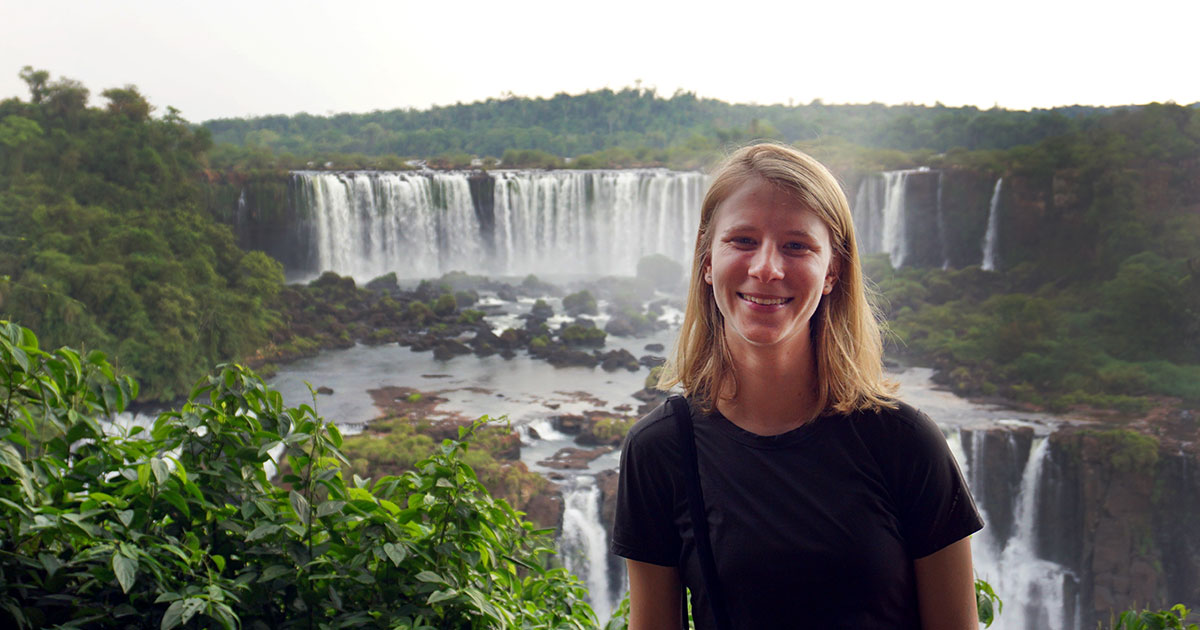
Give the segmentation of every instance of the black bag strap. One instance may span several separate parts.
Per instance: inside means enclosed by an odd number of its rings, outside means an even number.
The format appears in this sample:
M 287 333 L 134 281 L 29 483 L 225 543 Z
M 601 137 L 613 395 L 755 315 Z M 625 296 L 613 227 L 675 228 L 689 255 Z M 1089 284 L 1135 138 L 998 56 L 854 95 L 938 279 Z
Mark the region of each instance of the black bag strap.
M 691 518 L 702 575 L 709 597 L 718 630 L 729 630 L 731 626 L 717 573 L 712 549 L 704 500 L 700 483 L 698 463 L 690 406 L 684 396 L 674 395 L 667 400 L 674 415 L 684 461 L 683 466 Z M 683 614 L 683 627 L 687 629 L 687 615 Z

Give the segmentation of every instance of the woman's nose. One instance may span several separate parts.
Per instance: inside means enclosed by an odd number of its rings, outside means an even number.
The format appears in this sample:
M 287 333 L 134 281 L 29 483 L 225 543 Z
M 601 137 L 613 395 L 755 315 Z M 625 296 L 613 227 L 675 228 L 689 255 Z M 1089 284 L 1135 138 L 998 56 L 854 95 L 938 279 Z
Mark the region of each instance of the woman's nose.
M 765 243 L 754 253 L 749 271 L 750 276 L 762 282 L 768 282 L 784 278 L 781 253 L 774 247 Z

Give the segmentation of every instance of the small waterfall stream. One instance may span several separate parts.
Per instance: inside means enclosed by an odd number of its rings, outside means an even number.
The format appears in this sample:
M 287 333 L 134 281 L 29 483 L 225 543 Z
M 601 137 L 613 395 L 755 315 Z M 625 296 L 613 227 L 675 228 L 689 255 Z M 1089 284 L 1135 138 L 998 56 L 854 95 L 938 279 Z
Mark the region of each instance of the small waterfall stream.
M 981 268 L 985 271 L 995 271 L 997 259 L 997 237 L 999 217 L 999 209 L 1003 179 L 1002 177 L 997 179 L 989 205 L 987 227 L 982 246 L 982 257 Z

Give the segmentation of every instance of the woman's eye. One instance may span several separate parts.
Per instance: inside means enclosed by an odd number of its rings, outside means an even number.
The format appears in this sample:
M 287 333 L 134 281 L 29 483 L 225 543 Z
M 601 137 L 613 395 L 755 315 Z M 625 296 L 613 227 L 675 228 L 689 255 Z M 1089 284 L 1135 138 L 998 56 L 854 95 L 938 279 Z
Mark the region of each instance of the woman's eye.
M 741 245 L 750 246 L 755 244 L 754 238 L 746 237 L 735 237 L 731 239 L 731 242 L 737 245 Z
M 811 249 L 807 244 L 800 242 L 790 242 L 785 246 L 787 249 L 800 251 L 803 250 Z

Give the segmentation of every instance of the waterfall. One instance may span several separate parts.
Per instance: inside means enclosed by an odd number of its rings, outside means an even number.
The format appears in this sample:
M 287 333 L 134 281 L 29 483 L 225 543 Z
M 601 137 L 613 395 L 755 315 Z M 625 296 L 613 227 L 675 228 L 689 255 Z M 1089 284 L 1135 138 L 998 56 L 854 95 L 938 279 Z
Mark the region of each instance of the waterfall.
M 1038 436 L 1023 469 L 1019 489 L 1013 501 L 1013 528 L 1006 540 L 1000 540 L 992 529 L 986 527 L 971 540 L 976 575 L 989 582 L 1004 602 L 1004 608 L 993 627 L 999 630 L 1015 630 L 1029 628 L 1043 628 L 1049 630 L 1076 630 L 1077 620 L 1068 614 L 1065 598 L 1065 582 L 1076 579 L 1067 569 L 1053 562 L 1040 558 L 1036 554 L 1037 526 L 1037 502 L 1044 465 L 1049 453 L 1049 440 Z M 983 481 L 983 469 L 989 464 L 984 461 L 984 439 L 977 435 L 971 441 L 970 465 L 963 468 L 985 523 L 989 518 L 983 505 L 987 489 Z
M 607 535 L 600 519 L 600 492 L 594 477 L 582 475 L 572 479 L 564 490 L 564 506 L 562 531 L 558 546 L 565 567 L 587 584 L 589 603 L 602 623 L 609 618 L 616 603 L 610 589 L 608 571 L 608 553 Z
M 1001 176 L 996 182 L 989 205 L 986 233 L 982 245 L 982 259 L 981 268 L 986 271 L 996 271 L 996 257 L 999 205 L 1003 180 Z
M 496 171 L 491 174 L 460 172 L 295 172 L 297 215 L 301 230 L 310 235 L 310 273 L 331 270 L 364 281 L 389 272 L 408 278 L 436 276 L 454 270 L 491 275 L 521 275 L 537 273 L 634 275 L 639 258 L 659 253 L 685 265 L 689 264 L 706 178 L 703 174 L 650 169 L 612 171 Z M 482 181 L 487 191 L 471 190 Z
M 909 252 L 907 204 L 907 185 L 910 174 L 925 171 L 910 170 L 884 172 L 876 176 L 865 177 L 860 183 L 852 212 L 861 253 L 867 254 L 887 253 L 893 267 L 898 268 L 902 266 Z
M 945 220 L 943 205 L 943 196 L 944 172 L 938 170 L 937 181 L 936 204 L 936 224 L 938 240 L 941 246 L 942 269 L 947 271 L 950 267 L 949 247 L 948 238 L 948 232 Z

